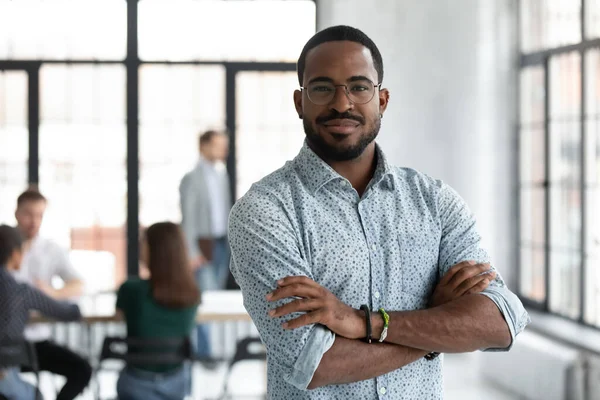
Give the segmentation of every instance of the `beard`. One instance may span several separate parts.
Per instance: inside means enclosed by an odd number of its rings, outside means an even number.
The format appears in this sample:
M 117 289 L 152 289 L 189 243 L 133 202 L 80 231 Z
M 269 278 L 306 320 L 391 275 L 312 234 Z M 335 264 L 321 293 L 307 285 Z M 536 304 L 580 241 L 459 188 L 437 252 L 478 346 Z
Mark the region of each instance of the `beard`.
M 347 145 L 333 145 L 326 142 L 322 135 L 319 134 L 308 119 L 303 118 L 303 125 L 307 141 L 312 149 L 323 158 L 328 161 L 340 162 L 353 160 L 361 156 L 367 146 L 375 140 L 379 132 L 381 124 L 380 118 L 376 118 L 372 129 L 362 134 L 355 144 Z M 360 122 L 359 117 L 348 117 L 343 114 L 337 114 L 325 118 L 317 119 L 317 122 L 322 123 L 332 119 L 341 118 L 355 119 Z M 346 137 L 341 134 L 340 138 Z

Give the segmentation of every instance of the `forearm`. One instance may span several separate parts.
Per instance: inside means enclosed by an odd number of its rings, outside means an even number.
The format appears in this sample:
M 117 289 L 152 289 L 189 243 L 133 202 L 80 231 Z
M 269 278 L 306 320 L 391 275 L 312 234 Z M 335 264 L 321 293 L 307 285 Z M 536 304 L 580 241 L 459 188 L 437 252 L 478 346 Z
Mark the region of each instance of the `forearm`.
M 55 290 L 53 297 L 58 300 L 66 300 L 75 298 L 81 296 L 83 293 L 84 283 L 80 280 L 73 280 L 66 283 L 63 288 Z
M 489 348 L 504 348 L 509 346 L 511 342 L 511 335 L 507 324 L 494 302 L 482 295 L 477 294 L 464 296 L 456 300 L 431 309 L 403 312 L 390 312 L 390 322 L 386 342 L 432 351 L 451 353 L 469 352 Z M 383 329 L 383 319 L 375 314 L 372 319 L 374 336 L 379 338 Z
M 324 355 L 308 387 L 310 389 L 328 385 L 349 383 L 374 378 L 390 372 L 409 364 L 422 357 L 429 352 L 393 344 L 381 343 L 373 343 L 369 344 L 358 340 L 352 340 L 337 336 L 333 345 Z

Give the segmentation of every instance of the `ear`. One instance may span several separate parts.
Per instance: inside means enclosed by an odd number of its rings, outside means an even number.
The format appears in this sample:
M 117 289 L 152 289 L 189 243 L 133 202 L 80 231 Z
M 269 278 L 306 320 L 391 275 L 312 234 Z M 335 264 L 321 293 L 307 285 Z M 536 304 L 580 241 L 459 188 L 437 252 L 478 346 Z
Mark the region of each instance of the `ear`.
M 296 110 L 299 117 L 300 118 L 302 118 L 303 114 L 302 99 L 303 95 L 301 90 L 295 90 L 293 95 L 294 105 Z
M 387 108 L 390 96 L 389 90 L 384 88 L 383 88 L 379 90 L 379 114 L 382 116 Z

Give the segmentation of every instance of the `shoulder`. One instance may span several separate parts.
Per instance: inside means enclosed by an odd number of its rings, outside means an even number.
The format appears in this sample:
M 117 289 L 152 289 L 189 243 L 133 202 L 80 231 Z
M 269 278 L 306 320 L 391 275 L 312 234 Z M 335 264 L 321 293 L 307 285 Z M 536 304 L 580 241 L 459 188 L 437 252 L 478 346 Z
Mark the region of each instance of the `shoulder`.
M 0 286 L 1 290 L 5 292 L 19 290 L 28 286 L 24 283 L 19 283 L 9 271 L 4 270 L 0 272 Z M 1 269 L 5 267 L 0 267 Z
M 148 281 L 137 278 L 130 278 L 123 283 L 120 287 L 118 291 L 119 295 L 123 295 L 128 293 L 137 292 L 144 289 L 148 287 Z
M 51 239 L 44 237 L 37 237 L 33 242 L 29 251 L 33 253 L 38 253 L 42 254 L 46 256 L 49 254 L 57 254 L 55 253 L 66 254 L 67 252 L 67 248 L 61 245 L 57 242 Z
M 434 178 L 426 174 L 410 168 L 402 167 L 392 167 L 393 173 L 393 178 L 396 185 L 401 189 L 415 191 L 427 196 L 437 196 L 446 185 L 442 180 Z
M 300 184 L 298 178 L 292 166 L 289 162 L 286 165 L 270 174 L 253 184 L 249 190 L 236 202 L 232 209 L 230 218 L 233 222 L 237 221 L 246 220 L 256 214 L 273 216 L 281 213 L 290 206 L 293 200 L 293 195 L 294 187 Z
M 199 179 L 203 179 L 203 175 L 201 166 L 198 164 L 184 175 L 181 180 L 180 185 L 185 185 L 195 181 Z

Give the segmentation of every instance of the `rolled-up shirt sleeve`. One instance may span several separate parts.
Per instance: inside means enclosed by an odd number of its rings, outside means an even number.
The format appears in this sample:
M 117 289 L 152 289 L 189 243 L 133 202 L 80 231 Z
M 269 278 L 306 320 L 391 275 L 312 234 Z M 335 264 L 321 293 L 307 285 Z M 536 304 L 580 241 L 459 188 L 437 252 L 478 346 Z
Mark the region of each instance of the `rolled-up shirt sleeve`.
M 272 303 L 266 301 L 266 295 L 276 289 L 278 280 L 287 276 L 305 276 L 313 278 L 311 269 L 301 254 L 299 243 L 293 224 L 275 193 L 270 193 L 266 189 L 251 191 L 234 206 L 231 212 L 229 222 L 229 239 L 232 253 L 231 270 L 242 291 L 245 307 L 255 324 L 266 347 L 269 360 L 282 370 L 284 378 L 288 383 L 304 391 L 310 382 L 324 354 L 333 344 L 335 337 L 333 333 L 322 325 L 311 325 L 291 330 L 284 330 L 280 324 L 302 315 L 298 313 L 279 318 L 273 318 L 268 315 L 269 310 L 293 300 L 287 299 Z
M 477 231 L 475 218 L 463 199 L 451 188 L 447 184 L 440 183 L 440 191 L 438 201 L 438 210 L 442 227 L 442 234 L 439 257 L 439 276 L 441 277 L 453 266 L 463 261 L 472 260 L 482 263 L 491 263 L 489 255 L 481 246 L 481 237 Z M 505 348 L 495 348 L 487 349 L 483 351 L 508 351 L 512 346 L 516 337 L 530 322 L 530 318 L 519 298 L 508 289 L 500 274 L 492 264 L 492 269 L 497 272 L 496 278 L 481 294 L 487 297 L 495 303 L 507 323 L 511 336 L 511 344 Z

